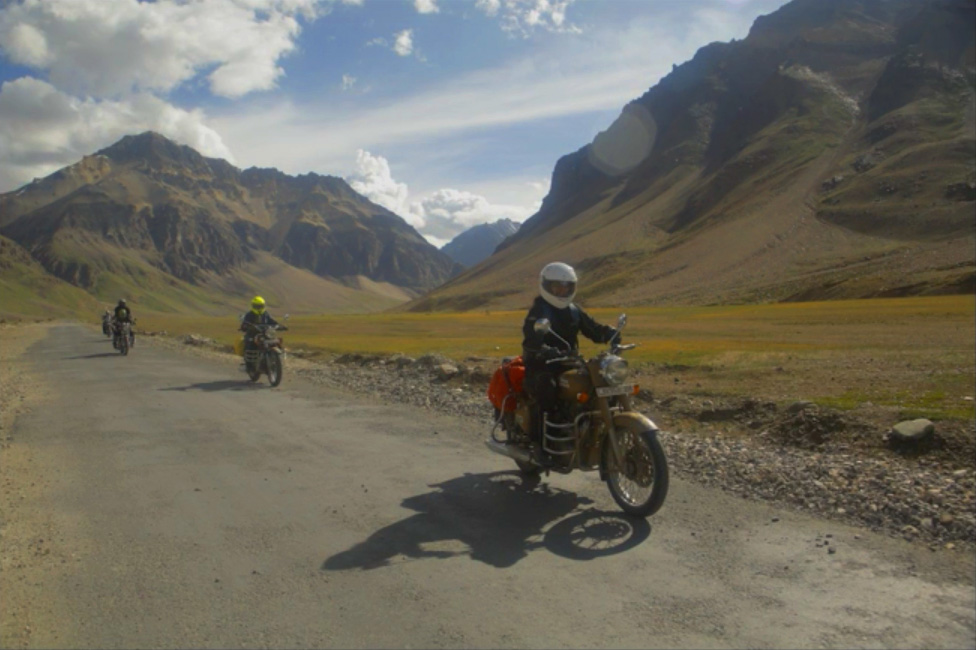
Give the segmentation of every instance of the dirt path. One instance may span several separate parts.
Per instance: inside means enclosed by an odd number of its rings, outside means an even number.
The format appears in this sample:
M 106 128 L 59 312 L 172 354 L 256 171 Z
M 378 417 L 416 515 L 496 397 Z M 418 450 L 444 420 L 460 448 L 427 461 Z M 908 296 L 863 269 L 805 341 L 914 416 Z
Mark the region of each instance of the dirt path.
M 0 365 L 44 383 L 17 418 L 2 458 L 4 488 L 1 589 L 0 646 L 13 647 L 971 647 L 976 644 L 972 557 L 939 552 L 844 525 L 747 501 L 676 479 L 664 509 L 648 522 L 621 517 L 605 489 L 593 475 L 556 476 L 538 483 L 524 483 L 507 460 L 484 450 L 477 422 L 328 389 L 287 374 L 280 389 L 251 384 L 230 365 L 140 343 L 126 359 L 113 352 L 107 340 L 86 327 L 58 324 L 29 347 L 29 359 Z

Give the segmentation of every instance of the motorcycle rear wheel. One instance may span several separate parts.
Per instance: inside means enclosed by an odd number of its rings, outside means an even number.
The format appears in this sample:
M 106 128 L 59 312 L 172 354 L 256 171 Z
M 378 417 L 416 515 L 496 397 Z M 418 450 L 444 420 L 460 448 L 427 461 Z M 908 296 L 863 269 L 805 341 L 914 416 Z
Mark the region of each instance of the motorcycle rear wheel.
M 669 482 L 668 468 L 664 450 L 654 430 L 632 431 L 618 429 L 620 447 L 624 457 L 624 468 L 618 468 L 613 460 L 613 453 L 609 439 L 604 447 L 603 462 L 611 495 L 622 510 L 630 516 L 649 517 L 658 511 L 663 504 L 668 492 Z
M 281 383 L 283 372 L 281 354 L 274 350 L 270 350 L 267 354 L 266 358 L 268 379 L 271 386 L 276 387 Z

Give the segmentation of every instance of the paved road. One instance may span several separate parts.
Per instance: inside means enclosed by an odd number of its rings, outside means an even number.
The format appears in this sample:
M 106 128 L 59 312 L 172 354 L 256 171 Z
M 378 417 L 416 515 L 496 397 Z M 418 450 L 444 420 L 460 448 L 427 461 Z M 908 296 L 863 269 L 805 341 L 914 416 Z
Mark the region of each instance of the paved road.
M 595 475 L 577 474 L 524 483 L 511 462 L 485 450 L 471 421 L 380 403 L 302 383 L 287 372 L 280 388 L 251 383 L 227 365 L 142 344 L 122 359 L 99 333 L 81 326 L 59 325 L 30 349 L 33 371 L 44 386 L 43 404 L 17 421 L 3 474 L 7 488 L 19 495 L 4 526 L 6 547 L 22 551 L 1 572 L 8 646 L 129 648 L 136 647 L 975 647 L 973 559 L 962 553 L 937 552 L 849 527 L 757 504 L 675 479 L 663 510 L 648 522 L 624 519 Z

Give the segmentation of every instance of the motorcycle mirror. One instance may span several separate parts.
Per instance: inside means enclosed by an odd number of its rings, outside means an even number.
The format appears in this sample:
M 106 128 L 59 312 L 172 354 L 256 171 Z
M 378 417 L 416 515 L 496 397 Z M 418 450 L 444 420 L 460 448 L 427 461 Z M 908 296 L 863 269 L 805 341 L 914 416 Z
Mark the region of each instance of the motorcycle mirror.
M 545 334 L 551 331 L 551 325 L 549 319 L 541 318 L 535 321 L 534 328 L 534 332 L 538 333 Z
M 622 312 L 618 318 L 617 329 L 619 331 L 623 329 L 626 324 L 627 320 L 627 315 Z

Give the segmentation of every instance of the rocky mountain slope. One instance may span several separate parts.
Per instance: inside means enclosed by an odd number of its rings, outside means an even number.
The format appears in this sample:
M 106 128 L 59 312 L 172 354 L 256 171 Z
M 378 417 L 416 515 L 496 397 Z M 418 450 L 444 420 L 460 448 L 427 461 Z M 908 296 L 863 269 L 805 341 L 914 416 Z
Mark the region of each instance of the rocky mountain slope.
M 501 219 L 494 222 L 477 225 L 460 234 L 439 250 L 444 253 L 457 263 L 467 267 L 473 266 L 487 258 L 493 253 L 499 244 L 518 230 L 519 224 L 507 219 Z
M 223 160 L 209 158 L 152 132 L 127 137 L 83 160 L 0 198 L 0 233 L 22 246 L 51 274 L 106 300 L 120 293 L 141 294 L 156 301 L 159 308 L 187 303 L 202 308 L 219 296 L 265 292 L 263 279 L 270 275 L 288 275 L 288 282 L 280 282 L 278 302 L 302 302 L 305 297 L 303 307 L 318 311 L 344 308 L 389 306 L 440 284 L 459 268 L 398 216 L 358 195 L 340 178 L 310 174 L 292 177 L 273 169 L 238 169 Z
M 587 146 L 555 163 L 550 192 L 537 212 L 488 259 L 411 305 L 413 309 L 521 308 L 530 301 L 539 267 L 555 259 L 575 264 L 581 275 L 581 299 L 588 305 L 778 301 L 974 291 L 976 284 L 974 209 L 976 205 L 976 47 L 974 41 L 975 4 L 969 0 L 795 0 L 770 15 L 759 18 L 743 41 L 709 44 L 624 108 L 619 118 Z

